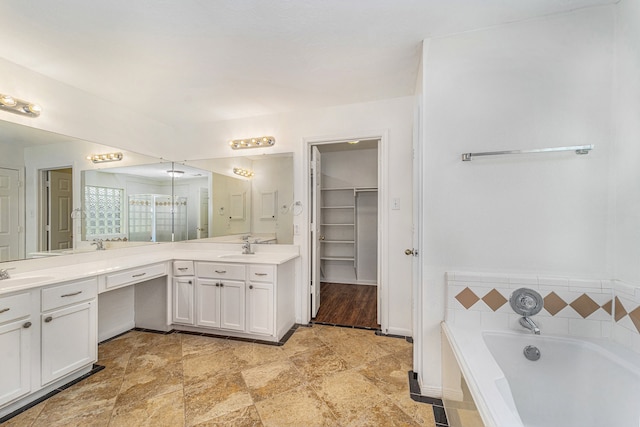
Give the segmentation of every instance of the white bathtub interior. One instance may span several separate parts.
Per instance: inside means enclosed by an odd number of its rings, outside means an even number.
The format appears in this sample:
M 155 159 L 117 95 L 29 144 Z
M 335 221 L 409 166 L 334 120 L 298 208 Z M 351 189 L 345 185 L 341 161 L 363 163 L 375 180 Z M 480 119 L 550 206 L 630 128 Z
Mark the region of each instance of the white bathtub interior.
M 504 373 L 519 414 L 526 427 L 577 426 L 623 426 L 638 427 L 640 418 L 640 370 L 622 356 L 592 342 L 564 337 L 537 336 L 529 334 L 494 332 L 484 332 L 483 337 L 491 354 Z M 538 361 L 530 361 L 523 356 L 523 348 L 528 345 L 535 345 L 542 355 Z
M 637 354 L 606 339 L 577 339 L 569 337 L 538 336 L 528 333 L 500 331 L 481 331 L 443 323 L 443 399 L 451 427 L 495 426 L 500 427 L 587 427 L 594 426 L 638 427 L 640 423 L 640 366 Z M 523 350 L 526 345 L 535 345 L 542 352 L 539 360 L 531 361 L 524 358 Z

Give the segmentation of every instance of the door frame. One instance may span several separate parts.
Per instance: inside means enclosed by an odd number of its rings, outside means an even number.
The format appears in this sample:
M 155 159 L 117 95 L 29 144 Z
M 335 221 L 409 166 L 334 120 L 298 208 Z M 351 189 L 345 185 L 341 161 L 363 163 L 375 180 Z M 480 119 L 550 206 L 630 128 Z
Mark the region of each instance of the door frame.
M 312 193 L 310 188 L 311 158 L 311 146 L 340 143 L 355 140 L 378 140 L 378 232 L 377 247 L 378 258 L 377 267 L 378 289 L 378 319 L 382 333 L 387 333 L 389 325 L 389 308 L 388 269 L 386 264 L 388 257 L 389 227 L 388 212 L 384 207 L 388 206 L 389 164 L 389 129 L 355 132 L 350 134 L 319 137 L 313 137 L 303 138 L 303 184 L 304 199 L 310 208 Z M 303 323 L 308 323 L 311 319 L 310 289 L 311 281 L 311 273 L 310 269 L 311 257 L 310 225 L 311 221 L 311 214 L 310 209 L 305 209 L 306 214 L 304 220 L 306 242 L 301 249 L 307 256 L 308 262 L 303 262 L 301 267 L 302 271 L 302 286 L 300 294 L 301 319 Z
M 24 259 L 26 256 L 26 230 L 25 226 L 26 210 L 25 174 L 25 167 L 23 166 L 17 167 L 2 163 L 0 163 L 0 168 L 14 170 L 18 172 L 18 213 L 18 219 L 19 233 L 18 237 L 19 241 L 18 259 Z
M 38 208 L 37 206 L 38 216 L 37 230 L 38 236 L 38 244 L 37 251 L 51 250 L 48 247 L 49 243 L 46 228 L 48 217 L 49 203 L 48 192 L 46 188 L 46 184 L 48 177 L 48 172 L 57 170 L 66 169 L 71 169 L 72 195 L 73 199 L 72 204 L 72 211 L 77 206 L 76 197 L 77 197 L 74 184 L 75 182 L 75 169 L 73 165 L 63 166 L 49 167 L 38 169 Z M 73 248 L 78 240 L 78 236 L 76 236 L 76 223 L 72 221 L 72 238 Z

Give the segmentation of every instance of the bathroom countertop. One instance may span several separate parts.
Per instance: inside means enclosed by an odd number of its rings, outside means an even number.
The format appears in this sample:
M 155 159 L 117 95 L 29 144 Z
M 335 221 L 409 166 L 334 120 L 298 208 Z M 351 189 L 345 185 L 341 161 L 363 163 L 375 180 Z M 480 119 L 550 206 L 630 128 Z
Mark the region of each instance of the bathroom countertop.
M 105 250 L 59 257 L 51 257 L 15 262 L 3 268 L 11 268 L 11 278 L 0 281 L 0 295 L 78 279 L 93 277 L 148 265 L 176 260 L 188 260 L 227 263 L 280 265 L 300 256 L 298 246 L 290 245 L 255 245 L 253 254 L 242 254 L 241 245 L 178 242 L 167 244 L 132 248 L 114 251 Z

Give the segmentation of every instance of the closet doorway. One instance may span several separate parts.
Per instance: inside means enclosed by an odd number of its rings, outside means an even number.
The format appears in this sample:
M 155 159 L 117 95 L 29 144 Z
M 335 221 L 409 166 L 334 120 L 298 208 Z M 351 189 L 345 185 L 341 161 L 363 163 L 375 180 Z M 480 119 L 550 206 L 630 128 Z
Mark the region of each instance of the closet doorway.
M 378 187 L 379 139 L 311 144 L 311 249 L 311 319 L 316 323 L 379 329 L 380 323 L 378 263 L 379 239 Z

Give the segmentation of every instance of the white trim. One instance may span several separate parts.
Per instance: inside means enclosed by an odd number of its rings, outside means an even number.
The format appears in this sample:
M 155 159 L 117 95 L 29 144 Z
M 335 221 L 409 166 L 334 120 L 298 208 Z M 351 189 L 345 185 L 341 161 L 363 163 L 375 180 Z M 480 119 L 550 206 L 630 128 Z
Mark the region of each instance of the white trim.
M 320 137 L 303 137 L 303 200 L 307 201 L 307 206 L 311 206 L 311 198 L 309 174 L 310 170 L 310 152 L 311 146 L 344 142 L 355 140 L 376 139 L 378 143 L 378 255 L 377 272 L 380 300 L 378 304 L 381 315 L 379 321 L 383 332 L 387 330 L 389 321 L 388 292 L 388 267 L 384 264 L 388 262 L 388 252 L 387 247 L 389 238 L 388 221 L 388 213 L 386 209 L 388 197 L 389 174 L 388 169 L 389 149 L 388 145 L 389 135 L 389 129 L 358 132 L 345 135 L 336 135 Z M 304 237 L 300 248 L 301 252 L 301 259 L 306 260 L 301 264 L 302 278 L 299 286 L 300 294 L 300 310 L 299 314 L 300 323 L 307 323 L 311 320 L 310 313 L 309 283 L 311 278 L 309 264 L 311 254 L 310 247 L 310 210 L 306 209 L 302 219 L 303 221 Z

